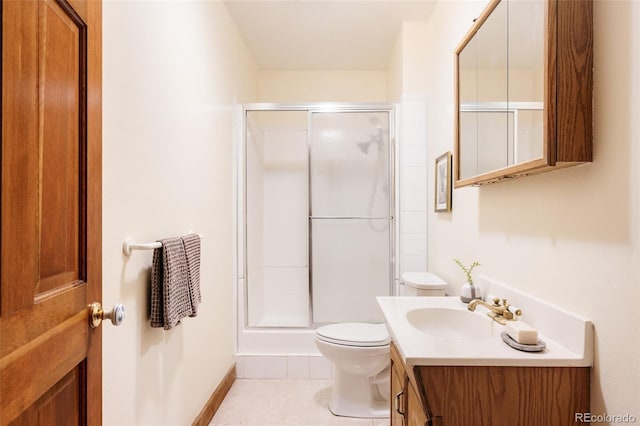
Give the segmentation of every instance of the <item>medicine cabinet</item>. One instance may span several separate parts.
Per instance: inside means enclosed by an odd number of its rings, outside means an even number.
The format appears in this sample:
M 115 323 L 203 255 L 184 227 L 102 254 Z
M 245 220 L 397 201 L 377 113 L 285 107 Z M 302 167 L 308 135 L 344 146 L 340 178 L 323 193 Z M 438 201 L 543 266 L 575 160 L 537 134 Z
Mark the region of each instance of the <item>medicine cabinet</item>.
M 492 183 L 592 161 L 593 27 L 593 0 L 492 0 L 474 24 L 456 50 L 455 136 L 455 187 Z

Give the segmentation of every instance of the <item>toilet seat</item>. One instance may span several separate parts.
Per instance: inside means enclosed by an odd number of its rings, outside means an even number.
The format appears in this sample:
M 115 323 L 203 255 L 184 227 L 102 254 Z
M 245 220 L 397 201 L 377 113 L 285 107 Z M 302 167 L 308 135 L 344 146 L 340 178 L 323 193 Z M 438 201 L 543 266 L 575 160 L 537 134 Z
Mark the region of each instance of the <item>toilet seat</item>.
M 326 342 L 345 346 L 368 347 L 379 347 L 388 345 L 391 340 L 386 328 L 385 324 L 359 323 L 339 323 L 337 324 L 332 324 L 320 327 L 316 331 L 316 337 L 321 340 Z

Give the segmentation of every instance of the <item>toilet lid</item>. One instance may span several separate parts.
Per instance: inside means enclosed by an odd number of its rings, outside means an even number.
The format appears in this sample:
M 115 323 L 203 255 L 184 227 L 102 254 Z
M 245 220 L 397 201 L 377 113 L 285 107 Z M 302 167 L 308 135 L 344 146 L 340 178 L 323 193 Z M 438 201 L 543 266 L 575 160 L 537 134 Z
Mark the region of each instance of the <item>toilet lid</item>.
M 320 327 L 316 330 L 317 337 L 326 342 L 343 345 L 365 347 L 383 346 L 388 344 L 391 340 L 386 328 L 385 324 L 357 323 L 341 323 L 337 324 L 333 324 Z
M 432 273 L 422 272 L 404 272 L 401 277 L 404 283 L 415 288 L 422 289 L 431 289 L 436 290 L 445 289 L 447 285 L 445 281 L 436 275 Z

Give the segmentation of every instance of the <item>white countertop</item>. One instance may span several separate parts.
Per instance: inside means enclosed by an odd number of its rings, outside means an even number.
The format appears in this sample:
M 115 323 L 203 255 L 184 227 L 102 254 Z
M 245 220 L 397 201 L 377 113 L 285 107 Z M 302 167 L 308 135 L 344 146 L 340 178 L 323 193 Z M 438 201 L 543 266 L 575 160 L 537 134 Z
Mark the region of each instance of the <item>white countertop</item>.
M 552 333 L 554 338 L 568 336 L 564 345 L 554 339 L 542 330 L 538 330 L 538 338 L 547 344 L 543 352 L 525 352 L 514 349 L 505 344 L 500 335 L 505 327 L 490 319 L 491 336 L 482 338 L 462 338 L 438 337 L 419 330 L 408 321 L 406 314 L 411 310 L 423 308 L 441 308 L 467 310 L 467 305 L 461 302 L 459 297 L 378 297 L 377 301 L 384 315 L 387 328 L 407 365 L 454 365 L 477 366 L 554 366 L 559 367 L 592 366 L 592 326 L 589 321 L 558 309 L 553 313 L 561 318 Z M 474 313 L 479 316 L 478 321 L 487 321 L 486 308 L 479 305 Z M 543 309 L 555 309 L 546 304 Z M 517 305 L 524 310 L 523 301 Z M 575 336 L 581 332 L 583 336 Z

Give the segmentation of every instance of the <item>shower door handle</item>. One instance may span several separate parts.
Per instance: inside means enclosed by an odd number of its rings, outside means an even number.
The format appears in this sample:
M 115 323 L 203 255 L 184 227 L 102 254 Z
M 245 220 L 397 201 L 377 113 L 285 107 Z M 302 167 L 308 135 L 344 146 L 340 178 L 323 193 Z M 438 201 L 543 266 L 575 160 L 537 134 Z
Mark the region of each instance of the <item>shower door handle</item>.
M 309 219 L 312 220 L 320 219 L 320 220 L 351 219 L 377 220 L 392 220 L 394 216 L 380 217 L 358 216 L 309 216 Z

